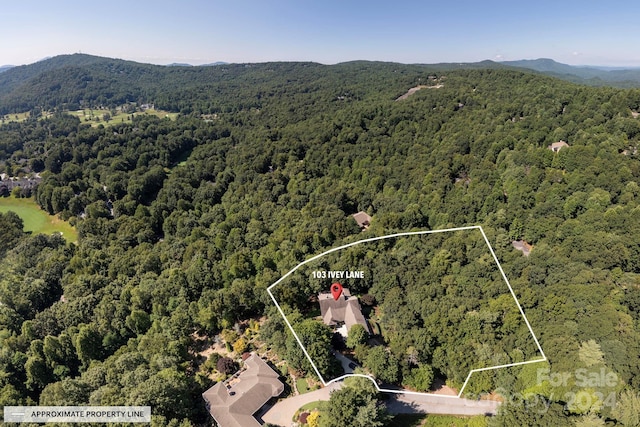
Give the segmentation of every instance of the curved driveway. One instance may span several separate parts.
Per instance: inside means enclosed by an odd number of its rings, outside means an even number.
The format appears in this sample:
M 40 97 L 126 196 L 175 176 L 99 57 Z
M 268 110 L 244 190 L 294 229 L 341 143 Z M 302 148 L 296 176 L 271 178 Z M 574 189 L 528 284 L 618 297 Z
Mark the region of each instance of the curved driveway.
M 484 400 L 474 400 L 459 398 L 445 397 L 436 395 L 412 394 L 398 394 L 390 397 L 386 404 L 388 411 L 392 414 L 421 413 L 457 415 L 494 415 L 500 402 Z M 261 418 L 264 422 L 285 427 L 291 426 L 293 417 L 298 409 L 305 404 L 320 400 L 328 401 L 331 392 L 342 387 L 343 382 L 337 382 L 318 390 L 282 400 L 269 409 Z
M 321 389 L 296 396 L 285 399 L 278 402 L 265 413 L 261 418 L 264 422 L 276 425 L 288 427 L 292 424 L 292 420 L 295 413 L 300 407 L 308 403 L 321 400 L 328 401 L 331 392 L 341 388 L 344 383 L 338 382 L 329 385 Z

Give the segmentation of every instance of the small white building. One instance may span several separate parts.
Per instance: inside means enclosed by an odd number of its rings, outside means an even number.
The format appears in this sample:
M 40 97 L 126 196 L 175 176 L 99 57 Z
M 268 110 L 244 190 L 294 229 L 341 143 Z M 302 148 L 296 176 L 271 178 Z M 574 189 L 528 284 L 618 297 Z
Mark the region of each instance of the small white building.
M 366 212 L 362 211 L 353 215 L 353 217 L 356 222 L 361 229 L 366 229 L 368 228 L 370 224 L 372 219 Z
M 559 152 L 562 148 L 567 147 L 569 147 L 569 144 L 566 142 L 562 140 L 553 143 L 547 147 L 554 152 Z

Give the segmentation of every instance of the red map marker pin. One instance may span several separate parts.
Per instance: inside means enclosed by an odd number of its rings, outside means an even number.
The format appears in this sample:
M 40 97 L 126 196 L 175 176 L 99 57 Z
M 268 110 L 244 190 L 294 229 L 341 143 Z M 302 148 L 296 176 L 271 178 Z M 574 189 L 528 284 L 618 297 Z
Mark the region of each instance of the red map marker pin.
M 337 301 L 340 297 L 342 295 L 343 289 L 342 285 L 339 283 L 335 283 L 333 284 L 332 284 L 330 289 L 334 299 L 335 300 Z

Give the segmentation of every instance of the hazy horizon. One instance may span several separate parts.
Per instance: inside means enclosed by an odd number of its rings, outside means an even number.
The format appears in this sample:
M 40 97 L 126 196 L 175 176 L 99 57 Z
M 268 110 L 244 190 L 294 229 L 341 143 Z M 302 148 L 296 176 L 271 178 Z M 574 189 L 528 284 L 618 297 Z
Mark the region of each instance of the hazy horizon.
M 273 62 L 312 62 L 324 65 L 333 65 L 346 62 L 359 61 L 386 62 L 410 65 L 432 65 L 446 63 L 456 64 L 475 63 L 486 61 L 492 61 L 498 63 L 505 63 L 519 61 L 552 60 L 561 64 L 584 68 L 594 68 L 614 70 L 619 69 L 639 69 L 640 65 L 619 66 L 606 64 L 570 64 L 548 57 L 512 59 L 508 60 L 486 59 L 475 61 L 457 61 L 435 62 L 428 63 L 424 62 L 406 62 L 360 59 L 355 59 L 329 64 L 316 61 L 301 61 L 291 60 L 277 61 L 279 60 L 252 62 L 247 61 L 233 62 L 221 60 L 213 60 L 197 64 L 185 62 L 179 62 L 159 63 L 147 62 L 130 58 L 122 58 L 118 57 L 97 55 L 89 52 L 75 52 L 73 53 L 62 53 L 45 57 L 30 63 L 18 64 L 0 63 L 0 68 L 9 67 L 16 67 L 29 65 L 59 56 L 78 54 L 83 54 L 87 55 L 135 62 L 143 64 L 147 64 L 165 66 L 201 66 L 212 65 L 216 63 L 239 64 L 243 64 Z

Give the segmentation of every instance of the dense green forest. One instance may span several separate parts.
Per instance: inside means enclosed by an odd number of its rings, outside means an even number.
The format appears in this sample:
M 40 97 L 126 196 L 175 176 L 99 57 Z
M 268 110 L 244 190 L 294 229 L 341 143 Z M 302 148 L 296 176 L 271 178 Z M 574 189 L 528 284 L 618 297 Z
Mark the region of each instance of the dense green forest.
M 534 74 L 498 68 L 449 69 L 362 62 L 326 66 L 308 63 L 252 64 L 194 68 L 171 67 L 154 77 L 156 67 L 115 61 L 84 64 L 75 54 L 55 67 L 41 63 L 0 73 L 0 114 L 33 110 L 30 120 L 0 126 L 0 172 L 16 175 L 32 171 L 43 175 L 34 197 L 43 209 L 70 219 L 80 232 L 77 244 L 68 244 L 60 236 L 25 235 L 18 217 L 0 214 L 0 404 L 151 404 L 158 425 L 196 425 L 211 422 L 199 395 L 212 384 L 197 354 L 197 336 L 231 335 L 244 320 L 268 317 L 257 334 L 296 369 L 307 369 L 298 347 L 292 345 L 265 289 L 306 258 L 363 236 L 350 215 L 363 209 L 373 216 L 371 235 L 482 224 L 550 362 L 541 376 L 536 365 L 506 369 L 481 379 L 476 391 L 497 388 L 507 397 L 495 425 L 636 425 L 640 391 L 640 160 L 638 156 L 640 91 L 581 86 Z M 90 127 L 63 110 L 85 104 L 115 107 L 131 102 L 154 102 L 156 107 L 183 113 L 175 120 L 141 116 L 107 127 Z M 614 382 L 580 381 L 577 370 L 616 375 Z M 406 298 L 398 310 L 420 316 L 419 298 Z M 474 254 L 463 243 L 451 241 L 443 247 L 452 254 Z M 549 405 L 544 412 L 513 396 L 536 396 Z M 513 240 L 524 240 L 533 246 L 528 258 L 511 246 Z M 459 322 L 455 310 L 442 310 L 443 321 Z M 400 101 L 395 99 L 417 85 L 429 86 Z M 562 139 L 570 145 L 555 153 L 547 146 Z M 448 273 L 434 268 L 445 293 Z M 572 378 L 560 383 L 548 379 L 567 372 Z M 391 357 L 407 359 L 403 345 Z M 38 118 L 39 112 L 56 110 L 52 117 Z M 495 320 L 487 313 L 476 326 Z M 383 302 L 384 289 L 375 297 Z
M 306 348 L 326 381 L 345 374 L 331 363 L 333 358 L 325 346 L 318 345 L 324 326 L 313 326 L 320 311 L 315 295 L 327 291 L 332 280 L 313 279 L 314 273 L 329 270 L 340 271 L 361 270 L 364 277 L 340 280 L 341 284 L 353 295 L 361 295 L 364 314 L 372 328 L 372 335 L 378 338 L 368 342 L 369 335 L 361 325 L 352 326 L 345 341 L 335 337 L 334 346 L 348 353 L 386 386 L 401 386 L 419 391 L 430 391 L 435 372 L 459 390 L 471 370 L 543 358 L 540 353 L 479 230 L 467 230 L 389 238 L 360 244 L 329 254 L 299 268 L 272 291 L 301 340 L 308 342 Z M 467 394 L 485 393 L 496 389 L 491 374 L 477 381 L 471 381 Z M 295 339 L 290 334 L 285 346 L 296 347 Z M 370 238 L 376 229 L 368 229 L 365 235 Z M 277 347 L 281 339 L 272 339 L 271 344 Z

